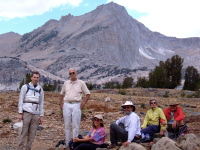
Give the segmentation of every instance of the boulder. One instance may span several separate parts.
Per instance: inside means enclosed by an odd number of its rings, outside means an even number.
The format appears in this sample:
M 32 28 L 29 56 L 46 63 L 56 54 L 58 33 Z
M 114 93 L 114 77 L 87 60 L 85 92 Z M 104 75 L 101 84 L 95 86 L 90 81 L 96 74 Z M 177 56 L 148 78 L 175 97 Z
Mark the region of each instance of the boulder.
M 120 150 L 146 150 L 146 148 L 145 148 L 141 145 L 136 143 L 132 143 L 130 144 L 126 147 L 122 146 L 118 149 Z
M 184 143 L 183 144 L 183 145 L 182 149 L 185 150 L 199 150 L 200 148 L 200 144 L 196 135 L 194 134 L 186 134 L 185 137 L 186 139 Z
M 105 100 L 105 102 L 110 102 L 111 101 L 110 97 L 106 97 Z
M 167 137 L 163 137 L 158 141 L 157 142 L 157 143 L 152 146 L 151 150 L 181 150 L 181 149 L 177 147 L 176 142 L 175 142 Z

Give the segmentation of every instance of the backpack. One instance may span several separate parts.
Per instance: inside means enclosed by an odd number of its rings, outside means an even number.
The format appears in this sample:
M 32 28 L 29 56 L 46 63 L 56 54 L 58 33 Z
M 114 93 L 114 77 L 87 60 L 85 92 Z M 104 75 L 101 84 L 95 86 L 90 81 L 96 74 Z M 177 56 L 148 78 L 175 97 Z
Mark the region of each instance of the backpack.
M 24 98 L 27 93 L 28 93 L 29 90 L 31 90 L 35 92 L 38 92 L 40 95 L 41 89 L 41 88 L 38 90 L 33 88 L 28 85 L 30 84 L 26 84 L 27 88 L 27 90 L 25 95 L 24 96 Z M 37 104 L 39 103 L 31 102 L 25 102 L 25 101 L 25 97 L 23 103 L 24 102 L 25 103 L 30 103 Z
M 143 135 L 141 139 L 140 138 L 136 139 L 138 138 L 133 138 L 135 139 L 131 142 L 142 143 L 149 143 L 153 141 L 154 137 L 149 135 L 150 134 L 145 134 L 147 135 Z
M 177 139 L 180 135 L 187 134 L 188 130 L 186 123 L 183 125 L 177 126 L 175 129 L 173 135 L 169 138 L 173 139 Z M 179 128 L 180 128 L 180 129 L 179 130 Z

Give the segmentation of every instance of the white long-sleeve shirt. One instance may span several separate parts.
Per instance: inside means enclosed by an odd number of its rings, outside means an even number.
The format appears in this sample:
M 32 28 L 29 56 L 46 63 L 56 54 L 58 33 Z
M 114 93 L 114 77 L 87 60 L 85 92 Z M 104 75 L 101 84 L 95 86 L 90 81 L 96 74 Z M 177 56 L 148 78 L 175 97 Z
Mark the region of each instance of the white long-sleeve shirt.
M 29 89 L 27 93 L 27 90 L 28 88 L 26 84 L 22 86 L 20 93 L 18 105 L 18 111 L 19 113 L 23 113 L 23 111 L 30 112 L 28 113 L 35 114 L 39 114 L 39 116 L 44 116 L 44 111 L 43 107 L 44 103 L 44 93 L 42 88 L 38 83 L 36 87 L 35 88 L 31 82 L 30 81 L 29 85 L 32 89 L 39 90 L 37 91 L 41 90 L 40 92 L 36 92 L 30 89 Z
M 125 131 L 129 132 L 128 133 L 128 140 L 126 141 L 131 142 L 133 140 L 136 134 L 138 135 L 142 135 L 141 134 L 140 119 L 138 115 L 136 113 L 132 112 L 131 113 L 131 114 L 125 116 L 116 121 L 116 124 L 119 125 L 119 123 L 123 123 L 125 128 Z

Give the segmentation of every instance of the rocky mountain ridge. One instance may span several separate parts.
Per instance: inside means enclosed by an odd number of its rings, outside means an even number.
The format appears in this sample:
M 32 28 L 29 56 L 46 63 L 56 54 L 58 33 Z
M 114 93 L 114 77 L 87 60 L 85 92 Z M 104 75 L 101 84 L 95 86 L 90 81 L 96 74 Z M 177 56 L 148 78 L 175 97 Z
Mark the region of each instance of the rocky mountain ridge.
M 114 80 L 121 80 L 126 76 L 132 76 L 136 79 L 139 76 L 147 76 L 150 69 L 152 69 L 162 60 L 164 61 L 172 56 L 177 54 L 184 58 L 184 67 L 193 65 L 195 67 L 200 71 L 200 38 L 190 38 L 180 39 L 173 37 L 168 37 L 157 32 L 152 32 L 141 23 L 131 17 L 127 12 L 123 6 L 111 2 L 111 3 L 99 6 L 95 10 L 80 16 L 73 16 L 69 14 L 66 16 L 62 16 L 60 20 L 50 20 L 40 27 L 32 31 L 21 36 L 13 33 L 11 33 L 0 35 L 0 50 L 3 57 L 15 57 L 33 66 L 37 69 L 43 70 L 59 78 L 66 79 L 67 75 L 66 73 L 69 68 L 73 67 L 77 69 L 79 74 L 79 78 L 94 83 L 100 84 L 107 81 Z M 15 68 L 11 68 L 16 72 Z M 22 77 L 18 79 L 22 81 Z

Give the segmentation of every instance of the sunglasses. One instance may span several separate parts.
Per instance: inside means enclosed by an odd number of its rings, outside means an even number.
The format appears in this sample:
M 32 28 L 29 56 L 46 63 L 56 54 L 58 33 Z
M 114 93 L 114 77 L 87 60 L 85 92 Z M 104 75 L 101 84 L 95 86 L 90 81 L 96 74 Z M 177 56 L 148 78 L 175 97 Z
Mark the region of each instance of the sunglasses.
M 124 106 L 123 109 L 128 109 L 132 107 L 129 106 Z
M 71 72 L 71 73 L 68 74 L 70 75 L 75 74 L 75 72 Z
M 157 104 L 157 102 L 152 102 L 149 104 Z
M 176 107 L 176 105 L 170 105 L 170 107 Z
M 94 117 L 93 121 L 101 121 L 101 119 L 95 118 Z

